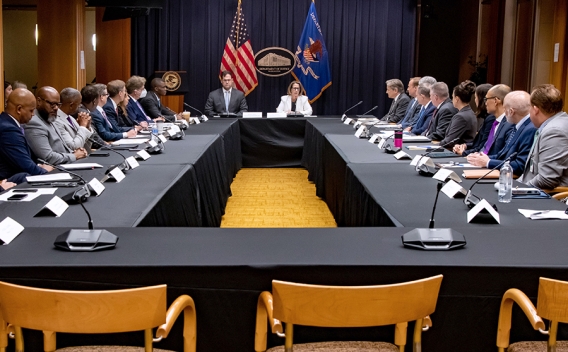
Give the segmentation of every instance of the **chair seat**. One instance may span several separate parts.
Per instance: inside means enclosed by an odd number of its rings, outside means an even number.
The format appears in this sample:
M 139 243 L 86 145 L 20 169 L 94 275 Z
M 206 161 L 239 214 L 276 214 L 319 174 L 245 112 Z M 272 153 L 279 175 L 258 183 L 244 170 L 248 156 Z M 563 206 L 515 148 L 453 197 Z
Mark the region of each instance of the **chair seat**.
M 68 352 L 144 352 L 144 347 L 120 346 L 77 346 L 75 347 L 68 347 L 56 350 L 57 352 L 61 351 Z M 154 348 L 153 351 L 156 352 L 173 352 L 169 350 L 158 349 Z
M 381 342 L 348 341 L 343 342 L 325 342 L 317 343 L 295 344 L 293 346 L 293 351 L 298 352 L 326 352 L 330 351 L 339 352 L 399 352 L 399 349 L 394 345 L 389 343 Z M 268 352 L 284 352 L 284 346 L 278 346 L 265 351 Z
M 507 350 L 509 352 L 547 352 L 547 341 L 522 341 L 524 342 L 519 342 L 511 344 Z M 556 352 L 568 352 L 568 341 L 557 341 Z

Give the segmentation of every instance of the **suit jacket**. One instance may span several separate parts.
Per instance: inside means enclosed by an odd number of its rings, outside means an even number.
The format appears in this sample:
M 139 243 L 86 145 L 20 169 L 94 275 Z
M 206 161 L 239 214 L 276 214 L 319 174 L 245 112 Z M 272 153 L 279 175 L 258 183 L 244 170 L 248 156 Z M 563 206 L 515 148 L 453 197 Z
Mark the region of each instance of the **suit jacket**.
M 123 134 L 119 127 L 109 119 L 109 122 L 106 121 L 101 113 L 96 109 L 90 112 L 92 124 L 98 133 L 101 138 L 105 141 L 109 142 L 118 140 L 123 138 Z
M 120 130 L 122 132 L 127 132 L 132 129 L 132 125 L 129 126 L 124 124 L 119 117 L 119 113 L 117 113 L 117 108 L 115 108 L 113 103 L 110 98 L 109 98 L 103 108 L 106 114 L 108 119 L 112 121 Z
M 156 93 L 151 91 L 152 92 L 148 92 L 147 96 L 139 100 L 139 102 L 142 106 L 149 117 L 153 119 L 157 118 L 161 116 L 165 118 L 166 121 L 171 122 L 175 122 L 176 120 L 175 112 L 163 105 L 161 103 Z
M 389 111 L 386 115 L 381 118 L 382 121 L 386 121 L 392 123 L 397 123 L 402 120 L 405 115 L 410 99 L 405 93 L 401 93 L 396 100 L 392 102 Z
M 415 100 L 417 99 L 413 99 L 409 102 L 408 107 L 405 116 L 401 121 L 400 123 L 403 129 L 413 125 L 416 120 L 418 119 L 420 110 L 422 106 Z M 414 101 L 414 106 L 413 104 Z
M 430 127 L 425 134 L 433 140 L 444 140 L 449 126 L 451 121 L 453 117 L 458 111 L 453 105 L 452 101 L 449 98 L 444 101 L 438 106 L 438 112 L 430 125 Z M 475 129 L 476 131 L 477 121 L 476 123 Z
M 471 143 L 474 139 L 477 132 L 477 119 L 470 106 L 467 105 L 455 114 L 452 118 L 445 134 L 445 138 L 439 143 L 449 149 L 453 148 L 453 144 Z M 449 143 L 456 138 L 459 138 L 456 142 Z M 438 114 L 440 114 L 440 109 Z
M 206 103 L 204 112 L 207 116 L 212 117 L 226 112 L 225 101 L 224 95 L 223 88 L 219 88 L 219 89 L 212 91 L 209 95 Z M 229 103 L 229 113 L 234 113 L 241 117 L 242 117 L 242 112 L 248 111 L 248 107 L 246 101 L 244 93 L 234 88 L 231 91 L 231 95 Z
M 62 139 L 65 144 L 69 149 L 74 150 L 83 147 L 89 147 L 87 144 L 89 137 L 93 134 L 90 130 L 82 126 L 80 126 L 74 118 L 70 116 L 71 124 L 69 121 L 65 113 L 58 109 L 57 118 L 53 124 L 57 128 Z
M 564 112 L 561 112 L 551 117 L 546 125 L 540 131 L 528 161 L 527 168 L 523 176 L 523 182 L 542 189 L 552 189 L 558 186 L 568 186 L 568 115 Z
M 483 150 L 487 141 L 489 133 L 493 124 L 496 119 L 494 115 L 490 114 L 485 117 L 482 125 L 473 141 L 467 145 L 467 149 L 463 152 L 462 156 L 466 156 L 470 154 L 475 152 L 479 152 Z
M 299 95 L 296 102 L 296 109 L 295 111 L 299 112 L 304 115 L 311 115 L 313 111 L 311 106 L 307 97 L 303 95 Z M 276 110 L 278 112 L 284 112 L 291 111 L 291 105 L 292 103 L 290 95 L 285 95 L 281 97 L 279 105 Z
M 503 160 L 510 156 L 512 153 L 517 152 L 516 156 L 510 163 L 513 169 L 513 173 L 519 176 L 523 174 L 524 169 L 533 141 L 536 129 L 528 117 L 523 123 L 516 132 L 509 144 L 505 144 L 505 147 L 495 155 L 489 155 L 490 160 L 487 168 L 494 168 Z
M 20 128 L 8 113 L 2 112 L 0 115 L 0 179 L 7 179 L 19 173 L 25 172 L 31 175 L 38 175 L 45 174 L 47 171 L 36 164 L 33 157 L 25 137 Z
M 134 99 L 132 98 L 131 97 L 127 105 L 127 112 L 129 117 L 139 123 L 142 122 L 152 123 L 154 122 L 151 118 L 147 116 L 145 111 L 140 107 L 138 105 Z
M 417 118 L 416 122 L 413 126 L 411 130 L 411 133 L 417 135 L 421 135 L 427 128 L 432 118 L 433 114 L 436 109 L 436 108 L 431 102 L 426 109 L 421 117 Z
M 51 164 L 57 165 L 74 162 L 76 159 L 72 149 L 65 144 L 56 125 L 48 122 L 39 117 L 38 111 L 36 110 L 31 120 L 26 125 L 24 128 L 27 141 L 32 151 L 36 157 L 44 160 Z

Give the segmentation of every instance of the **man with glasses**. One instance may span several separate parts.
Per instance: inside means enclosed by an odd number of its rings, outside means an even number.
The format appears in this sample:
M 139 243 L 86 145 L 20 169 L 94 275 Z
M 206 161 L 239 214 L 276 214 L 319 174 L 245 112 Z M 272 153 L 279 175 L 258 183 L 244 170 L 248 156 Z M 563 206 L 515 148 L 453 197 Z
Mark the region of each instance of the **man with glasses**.
M 236 117 L 242 117 L 242 113 L 248 111 L 248 107 L 244 93 L 233 87 L 233 74 L 229 71 L 223 71 L 221 75 L 222 81 L 222 88 L 210 92 L 205 106 L 204 113 L 210 117 L 219 116 Z
M 109 118 L 103 108 L 107 103 L 108 97 L 107 86 L 103 84 L 95 84 L 94 86 L 99 97 L 93 103 L 92 109 L 89 107 L 93 125 L 102 139 L 107 142 L 116 141 L 125 138 L 132 138 L 136 137 L 137 133 L 136 129 L 132 128 L 126 131 L 124 131 L 113 121 Z M 83 105 L 85 105 L 85 101 L 83 101 Z
M 42 159 L 51 164 L 56 165 L 70 163 L 87 156 L 87 151 L 82 147 L 73 150 L 66 145 L 57 127 L 54 123 L 57 117 L 58 110 L 61 105 L 59 92 L 53 87 L 46 86 L 38 89 L 36 97 L 37 106 L 30 122 L 25 125 L 25 135 L 31 150 L 37 158 Z

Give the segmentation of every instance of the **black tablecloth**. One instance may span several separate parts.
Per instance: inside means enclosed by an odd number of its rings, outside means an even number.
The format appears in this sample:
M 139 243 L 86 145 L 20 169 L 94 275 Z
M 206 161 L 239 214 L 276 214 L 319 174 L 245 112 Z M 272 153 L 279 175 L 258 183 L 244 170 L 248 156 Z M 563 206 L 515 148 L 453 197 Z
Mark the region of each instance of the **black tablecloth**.
M 282 229 L 126 228 L 108 229 L 120 237 L 115 250 L 89 253 L 60 252 L 52 247 L 54 239 L 64 228 L 27 229 L 8 246 L 0 247 L 0 280 L 45 288 L 86 289 L 114 289 L 159 284 L 168 284 L 168 303 L 184 292 L 194 298 L 197 311 L 197 342 L 199 351 L 253 351 L 256 300 L 261 291 L 271 289 L 271 280 L 275 279 L 316 284 L 343 285 L 388 284 L 440 274 L 444 276 L 436 311 L 432 316 L 434 327 L 422 335 L 424 349 L 430 351 L 489 351 L 494 349 L 500 299 L 507 288 L 516 287 L 535 299 L 540 275 L 568 281 L 568 268 L 564 259 L 566 234 L 553 231 L 540 231 L 538 235 L 504 226 L 497 232 L 467 226 L 455 229 L 467 236 L 468 244 L 466 249 L 447 252 L 427 252 L 402 248 L 400 237 L 407 229 L 392 228 Z M 325 339 L 393 339 L 393 329 L 321 329 L 298 327 L 295 331 L 295 341 L 304 342 Z M 522 338 L 544 339 L 515 311 L 512 342 Z M 181 337 L 178 326 L 172 335 L 157 347 L 181 350 Z M 72 343 L 76 337 L 58 334 L 58 346 L 62 347 Z M 271 336 L 269 345 L 282 344 L 283 339 Z M 30 341 L 28 348 L 38 351 Z M 141 345 L 142 334 L 137 334 L 138 341 Z M 561 332 L 561 338 L 567 338 L 566 332 Z M 42 342 L 39 333 L 35 342 Z M 34 337 L 26 331 L 26 338 Z

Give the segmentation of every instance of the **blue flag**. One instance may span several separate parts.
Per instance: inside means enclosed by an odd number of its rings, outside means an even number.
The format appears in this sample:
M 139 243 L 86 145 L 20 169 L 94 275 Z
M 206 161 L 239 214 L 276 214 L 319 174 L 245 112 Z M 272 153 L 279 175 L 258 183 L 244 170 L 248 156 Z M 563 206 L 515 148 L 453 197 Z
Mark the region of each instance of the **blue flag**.
M 315 5 L 312 1 L 306 20 L 304 28 L 295 52 L 295 57 L 296 63 L 292 73 L 295 78 L 301 82 L 311 103 L 318 99 L 324 90 L 332 84 L 331 79 L 331 73 L 328 53 L 325 45 L 323 36 L 316 11 Z

